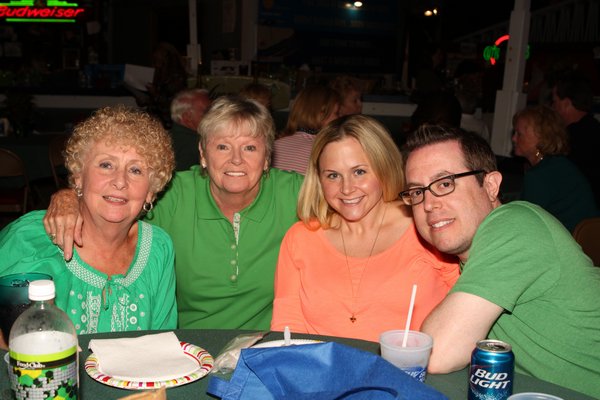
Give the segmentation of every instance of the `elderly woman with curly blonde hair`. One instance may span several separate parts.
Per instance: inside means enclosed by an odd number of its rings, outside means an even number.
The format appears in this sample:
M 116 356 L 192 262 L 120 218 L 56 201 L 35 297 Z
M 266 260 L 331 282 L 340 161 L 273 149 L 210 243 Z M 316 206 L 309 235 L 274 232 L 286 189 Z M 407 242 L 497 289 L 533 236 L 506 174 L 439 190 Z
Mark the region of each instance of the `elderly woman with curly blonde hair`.
M 66 146 L 65 155 L 70 185 L 76 190 L 85 247 L 76 245 L 71 261 L 65 262 L 61 250 L 53 242 L 56 236 L 46 234 L 43 223 L 44 211 L 33 211 L 23 216 L 0 232 L 0 275 L 24 272 L 44 272 L 51 275 L 56 285 L 56 304 L 68 314 L 80 334 L 100 332 L 175 328 L 177 321 L 175 294 L 174 253 L 171 239 L 162 229 L 139 220 L 140 216 L 151 209 L 156 196 L 170 180 L 175 165 L 170 137 L 158 120 L 143 112 L 120 106 L 102 108 L 76 127 Z
M 569 152 L 568 136 L 560 115 L 547 106 L 536 106 L 521 110 L 514 115 L 513 119 L 514 133 L 512 138 L 515 155 L 525 158 L 529 164 L 524 176 L 521 200 L 525 200 L 539 205 L 555 216 L 571 232 L 582 219 L 598 216 L 598 211 L 589 182 L 579 169 L 566 157 Z

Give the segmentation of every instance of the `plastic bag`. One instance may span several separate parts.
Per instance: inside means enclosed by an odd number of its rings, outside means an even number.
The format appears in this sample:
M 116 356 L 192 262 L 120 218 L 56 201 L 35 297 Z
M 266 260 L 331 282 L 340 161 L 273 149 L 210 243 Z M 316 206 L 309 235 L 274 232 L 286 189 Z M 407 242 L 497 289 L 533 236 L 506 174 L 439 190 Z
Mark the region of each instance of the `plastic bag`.
M 233 372 L 239 360 L 241 349 L 247 348 L 253 345 L 264 337 L 264 336 L 270 332 L 253 332 L 239 335 L 232 339 L 221 351 L 214 361 L 214 366 L 210 373 L 213 374 L 221 374 L 225 375 Z

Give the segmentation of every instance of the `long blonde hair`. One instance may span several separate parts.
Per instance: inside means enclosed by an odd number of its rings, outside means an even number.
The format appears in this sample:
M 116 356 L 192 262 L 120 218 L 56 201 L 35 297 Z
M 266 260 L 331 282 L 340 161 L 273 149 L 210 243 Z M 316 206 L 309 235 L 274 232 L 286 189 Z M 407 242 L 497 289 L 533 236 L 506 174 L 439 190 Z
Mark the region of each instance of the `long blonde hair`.
M 334 213 L 325 199 L 319 178 L 320 172 L 319 159 L 325 147 L 330 143 L 340 141 L 346 138 L 354 138 L 359 142 L 365 153 L 377 178 L 381 183 L 383 191 L 383 201 L 388 202 L 396 200 L 399 194 L 404 188 L 404 175 L 402 155 L 385 127 L 375 119 L 364 115 L 350 115 L 334 121 L 322 129 L 317 135 L 314 142 L 305 179 L 300 191 L 297 210 L 299 218 L 308 226 L 314 226 L 312 221 L 317 220 L 322 227 L 326 228 L 330 227 Z

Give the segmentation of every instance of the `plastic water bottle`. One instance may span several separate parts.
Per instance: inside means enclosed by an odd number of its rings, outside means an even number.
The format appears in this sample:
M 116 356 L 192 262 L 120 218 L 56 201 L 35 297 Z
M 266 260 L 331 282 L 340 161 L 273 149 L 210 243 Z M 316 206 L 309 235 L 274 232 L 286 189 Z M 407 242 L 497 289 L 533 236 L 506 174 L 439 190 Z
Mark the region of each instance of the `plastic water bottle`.
M 65 312 L 54 305 L 55 291 L 54 281 L 49 280 L 30 281 L 29 288 L 29 298 L 32 302 L 31 306 L 18 317 L 10 331 L 9 346 L 10 363 L 9 372 L 10 383 L 17 400 L 34 399 L 77 399 L 78 393 L 78 342 L 76 332 L 73 324 Z

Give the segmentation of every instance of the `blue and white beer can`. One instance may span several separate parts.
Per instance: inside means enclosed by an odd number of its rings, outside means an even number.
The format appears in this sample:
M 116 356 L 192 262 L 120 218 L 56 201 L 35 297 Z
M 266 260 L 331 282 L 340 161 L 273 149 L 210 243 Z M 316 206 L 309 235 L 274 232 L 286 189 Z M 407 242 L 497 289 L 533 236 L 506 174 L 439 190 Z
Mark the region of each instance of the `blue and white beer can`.
M 514 356 L 511 345 L 499 340 L 492 340 L 488 339 L 479 341 L 472 353 L 469 377 L 469 389 L 468 400 L 505 400 L 512 394 L 513 390 L 514 368 Z

